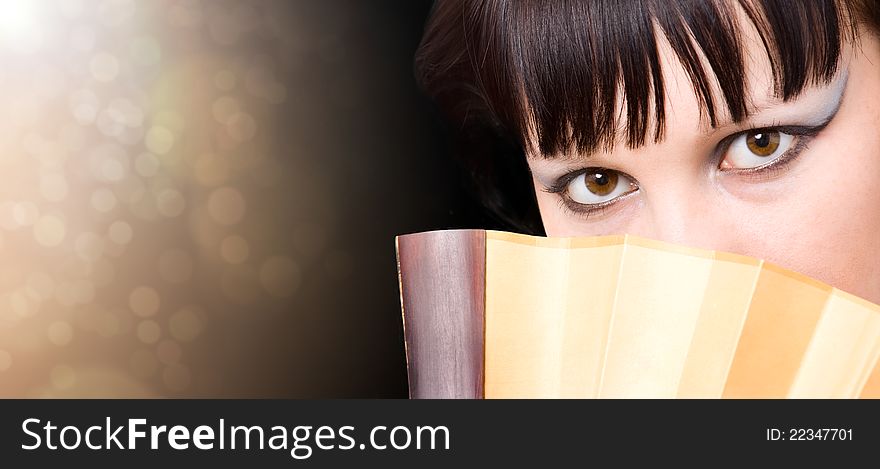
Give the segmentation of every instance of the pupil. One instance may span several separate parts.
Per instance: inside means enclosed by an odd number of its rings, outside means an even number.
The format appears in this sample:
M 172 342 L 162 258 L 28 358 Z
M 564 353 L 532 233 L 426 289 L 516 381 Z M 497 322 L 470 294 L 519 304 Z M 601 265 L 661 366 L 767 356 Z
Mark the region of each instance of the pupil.
M 609 179 L 608 178 L 604 173 L 596 173 L 592 176 L 594 177 L 594 182 L 598 185 L 603 186 L 609 183 Z
M 755 134 L 754 138 L 755 144 L 759 147 L 765 147 L 769 145 L 770 141 L 769 135 L 765 133 L 757 133 L 759 134 Z

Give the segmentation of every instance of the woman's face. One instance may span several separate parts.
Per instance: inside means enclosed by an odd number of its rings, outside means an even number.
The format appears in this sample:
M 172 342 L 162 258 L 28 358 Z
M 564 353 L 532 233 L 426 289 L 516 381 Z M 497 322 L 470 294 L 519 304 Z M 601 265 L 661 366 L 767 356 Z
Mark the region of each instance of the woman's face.
M 618 144 L 611 152 L 586 155 L 567 154 L 546 160 L 531 153 L 528 159 L 547 236 L 582 236 L 627 233 L 691 246 L 738 253 L 764 259 L 821 280 L 880 304 L 880 39 L 863 32 L 860 45 L 844 44 L 840 70 L 830 84 L 807 87 L 796 99 L 784 103 L 772 96 L 772 72 L 758 37 L 747 34 L 747 47 L 760 53 L 751 55 L 745 74 L 755 110 L 746 123 L 733 124 L 721 122 L 713 130 L 700 116 L 700 106 L 684 70 L 661 45 L 664 79 L 667 91 L 665 139 L 633 150 Z

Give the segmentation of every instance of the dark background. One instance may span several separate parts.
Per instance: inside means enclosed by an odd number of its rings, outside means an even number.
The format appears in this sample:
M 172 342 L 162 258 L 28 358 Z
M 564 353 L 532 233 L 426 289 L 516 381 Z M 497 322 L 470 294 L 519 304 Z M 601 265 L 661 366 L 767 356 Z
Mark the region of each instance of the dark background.
M 317 295 L 305 316 L 315 342 L 278 351 L 289 358 L 290 377 L 284 384 L 290 395 L 303 395 L 302 380 L 312 380 L 307 392 L 311 397 L 348 396 L 377 397 L 407 397 L 405 358 L 395 260 L 394 235 L 427 230 L 484 226 L 480 211 L 463 189 L 460 169 L 448 153 L 443 122 L 430 103 L 417 89 L 413 72 L 413 58 L 432 2 L 428 1 L 337 1 L 308 3 L 317 9 L 308 13 L 310 21 L 338 29 L 340 14 L 346 18 L 339 35 L 340 48 L 337 60 L 317 64 L 313 70 L 315 100 L 327 102 L 305 133 L 316 135 L 339 135 L 339 139 L 317 141 L 315 163 L 339 177 L 338 200 L 347 202 L 341 208 L 338 238 L 354 256 L 354 274 L 343 284 L 330 287 L 315 285 L 309 293 Z M 333 98 L 336 91 L 323 85 L 340 77 L 351 77 L 356 85 L 343 101 Z M 302 327 L 302 323 L 291 323 L 290 327 Z

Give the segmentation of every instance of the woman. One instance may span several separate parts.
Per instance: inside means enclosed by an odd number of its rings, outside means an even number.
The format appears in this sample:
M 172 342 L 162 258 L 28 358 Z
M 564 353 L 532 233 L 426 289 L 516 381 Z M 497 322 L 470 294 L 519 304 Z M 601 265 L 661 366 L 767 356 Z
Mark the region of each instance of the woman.
M 449 118 L 459 154 L 469 167 L 484 203 L 511 229 L 550 236 L 582 236 L 623 233 L 763 258 L 880 304 L 880 32 L 880 6 L 876 0 L 718 0 L 574 1 L 437 0 L 415 60 L 419 82 Z

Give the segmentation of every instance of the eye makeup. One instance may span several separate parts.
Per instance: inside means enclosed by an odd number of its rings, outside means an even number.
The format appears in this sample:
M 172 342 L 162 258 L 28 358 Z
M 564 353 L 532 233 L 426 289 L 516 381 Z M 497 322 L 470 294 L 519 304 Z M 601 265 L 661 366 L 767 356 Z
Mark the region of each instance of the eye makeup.
M 567 173 L 559 178 L 549 187 L 545 187 L 543 190 L 549 193 L 558 194 L 558 202 L 561 207 L 572 213 L 582 217 L 603 215 L 609 208 L 626 198 L 637 192 L 638 186 L 633 178 L 627 174 L 620 171 L 594 167 L 587 167 Z M 568 190 L 573 180 L 580 176 L 592 172 L 613 172 L 617 174 L 617 179 L 620 184 L 629 184 L 630 190 L 609 200 L 597 203 L 589 204 L 585 204 L 574 201 L 571 197 Z
M 601 217 L 609 214 L 614 209 L 620 206 L 621 202 L 637 193 L 638 189 L 637 186 L 631 190 L 610 200 L 593 204 L 584 204 L 576 202 L 569 197 L 564 188 L 559 195 L 557 201 L 557 205 L 567 213 L 585 219 L 590 218 Z
M 757 119 L 751 119 L 747 122 L 748 128 L 726 136 L 716 144 L 712 159 L 719 174 L 739 177 L 750 182 L 768 181 L 779 176 L 808 149 L 808 144 L 831 123 L 841 107 L 848 81 L 848 74 L 845 70 L 832 86 L 832 99 L 827 99 L 827 94 L 818 109 L 814 109 L 810 114 L 813 118 L 807 117 L 779 116 L 768 125 L 757 125 Z M 639 189 L 636 179 L 623 172 L 601 167 L 591 166 L 572 170 L 560 176 L 548 184 L 543 182 L 543 191 L 558 195 L 558 205 L 569 213 L 584 218 L 604 215 L 617 204 L 637 193 Z M 721 168 L 722 159 L 730 147 L 731 143 L 746 133 L 762 131 L 787 133 L 795 138 L 794 143 L 781 155 L 759 166 L 747 168 Z M 612 199 L 594 204 L 585 204 L 573 201 L 568 193 L 569 187 L 574 179 L 591 171 L 606 172 L 615 172 L 630 184 L 631 190 Z M 781 124 L 786 121 L 802 122 L 796 125 Z
M 719 173 L 742 176 L 754 181 L 764 181 L 772 179 L 781 174 L 782 170 L 797 159 L 808 147 L 809 142 L 817 135 L 830 123 L 830 119 L 817 126 L 778 126 L 759 129 L 753 129 L 726 137 L 717 147 L 716 154 L 716 161 L 724 156 L 729 149 L 732 142 L 747 132 L 771 131 L 792 135 L 795 140 L 791 147 L 781 155 L 759 166 L 747 168 L 718 168 Z
M 772 179 L 781 174 L 784 169 L 797 159 L 808 147 L 809 142 L 830 124 L 841 108 L 848 79 L 848 74 L 837 81 L 835 88 L 835 99 L 829 101 L 817 123 L 812 125 L 783 125 L 776 123 L 766 127 L 750 129 L 727 136 L 717 145 L 714 159 L 718 164 L 720 173 L 731 174 L 744 177 L 752 181 L 764 181 Z M 795 143 L 780 156 L 762 165 L 749 168 L 720 168 L 722 158 L 729 149 L 732 142 L 746 133 L 768 131 L 784 133 L 795 137 Z

